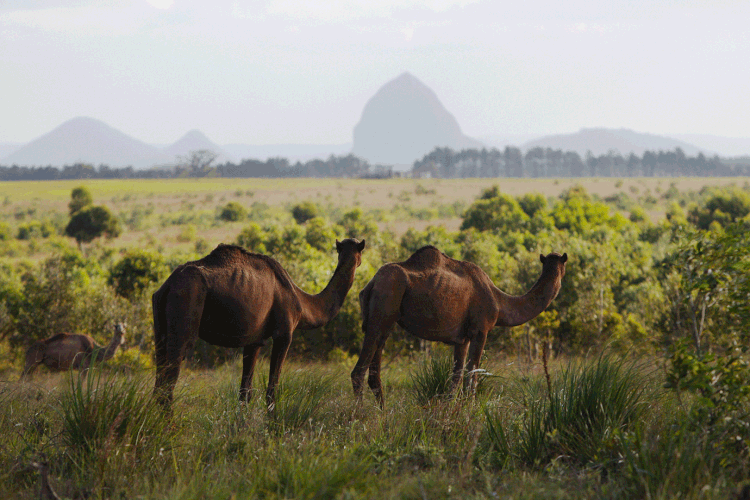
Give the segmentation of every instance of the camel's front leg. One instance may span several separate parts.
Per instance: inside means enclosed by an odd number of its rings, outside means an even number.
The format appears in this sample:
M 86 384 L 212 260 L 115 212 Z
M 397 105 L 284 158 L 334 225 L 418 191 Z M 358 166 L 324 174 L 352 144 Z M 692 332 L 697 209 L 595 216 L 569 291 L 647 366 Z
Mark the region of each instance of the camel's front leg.
M 273 336 L 273 344 L 270 365 L 269 379 L 266 394 L 266 403 L 269 411 L 274 411 L 275 407 L 275 389 L 279 380 L 282 366 L 288 352 L 292 339 L 292 333 L 293 329 L 289 328 L 282 332 L 280 331 Z
M 466 382 L 468 394 L 472 394 L 476 391 L 477 375 L 475 371 L 479 368 L 481 359 L 484 349 L 488 333 L 488 329 L 483 331 L 480 331 L 472 338 L 469 349 L 468 362 L 466 369 L 468 376 Z
M 250 392 L 254 370 L 256 364 L 259 351 L 261 346 L 257 345 L 244 346 L 243 353 L 243 371 L 241 381 L 239 396 L 239 400 L 242 402 L 248 402 L 250 397 Z
M 458 344 L 454 346 L 454 355 L 453 370 L 450 388 L 450 394 L 454 394 L 460 386 L 462 380 L 464 376 L 464 370 L 466 361 L 467 353 L 469 349 L 469 342 L 465 342 L 464 344 Z

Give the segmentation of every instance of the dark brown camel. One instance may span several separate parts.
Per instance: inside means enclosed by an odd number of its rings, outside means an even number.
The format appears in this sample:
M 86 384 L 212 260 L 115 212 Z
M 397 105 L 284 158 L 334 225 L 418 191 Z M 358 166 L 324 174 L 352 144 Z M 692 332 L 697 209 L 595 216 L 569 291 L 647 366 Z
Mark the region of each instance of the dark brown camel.
M 26 351 L 26 363 L 21 378 L 31 374 L 41 364 L 45 364 L 51 371 L 64 371 L 72 369 L 87 370 L 91 364 L 106 361 L 112 358 L 120 347 L 125 341 L 125 326 L 122 322 L 114 325 L 114 334 L 112 339 L 106 347 L 97 345 L 92 337 L 86 335 L 61 333 L 35 343 Z
M 351 375 L 355 395 L 361 399 L 365 373 L 369 370 L 368 383 L 382 408 L 384 404 L 380 375 L 382 350 L 393 326 L 397 324 L 413 335 L 426 340 L 439 341 L 454 346 L 454 363 L 452 381 L 452 392 L 462 382 L 467 353 L 470 357 L 466 369 L 469 374 L 468 386 L 473 390 L 476 379 L 475 369 L 479 367 L 480 360 L 489 330 L 495 326 L 516 326 L 531 320 L 542 312 L 558 294 L 565 271 L 566 254 L 539 255 L 543 266 L 541 276 L 528 292 L 521 296 L 511 296 L 499 290 L 483 270 L 474 264 L 449 258 L 434 247 L 428 246 L 416 251 L 407 261 L 387 264 L 381 267 L 359 295 L 365 337 L 359 359 Z
M 335 317 L 353 283 L 356 268 L 360 265 L 365 240 L 347 239 L 336 243 L 338 264 L 328 285 L 318 295 L 309 295 L 298 288 L 278 262 L 267 256 L 248 252 L 240 247 L 231 245 L 220 245 L 207 256 L 197 261 L 187 263 L 177 268 L 153 296 L 153 307 L 157 372 L 154 392 L 166 408 L 171 404 L 174 387 L 178 378 L 182 359 L 198 338 L 217 346 L 243 348 L 243 370 L 240 387 L 240 400 L 248 400 L 254 370 L 259 350 L 270 337 L 273 341 L 266 400 L 269 408 L 273 409 L 275 388 L 296 327 L 305 330 L 322 327 Z

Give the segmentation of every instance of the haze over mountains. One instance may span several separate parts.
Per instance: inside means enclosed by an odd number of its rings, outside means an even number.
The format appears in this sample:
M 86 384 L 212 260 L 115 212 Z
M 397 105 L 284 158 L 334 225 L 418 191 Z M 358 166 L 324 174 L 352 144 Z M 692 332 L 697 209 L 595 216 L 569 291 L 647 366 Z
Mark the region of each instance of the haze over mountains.
M 413 162 L 438 147 L 449 147 L 455 150 L 471 148 L 517 146 L 524 152 L 535 147 L 577 152 L 584 157 L 588 151 L 597 156 L 616 150 L 625 157 L 631 152 L 640 156 L 645 151 L 669 151 L 679 147 L 690 157 L 702 152 L 706 155 L 737 156 L 750 155 L 750 138 L 730 138 L 694 134 L 671 137 L 659 136 L 625 129 L 585 128 L 575 133 L 532 138 L 528 135 L 485 136 L 481 142 L 465 135 L 453 115 L 444 107 L 435 93 L 421 81 L 407 72 L 384 84 L 365 105 L 360 120 L 353 129 L 353 143 L 321 145 L 282 144 L 278 145 L 216 144 L 198 130 L 191 130 L 171 145 L 156 146 L 131 137 L 99 120 L 85 117 L 74 118 L 27 144 L 0 143 L 0 165 L 60 166 L 78 163 L 140 168 L 174 165 L 195 150 L 210 150 L 217 154 L 216 163 L 235 162 L 250 158 L 264 160 L 271 157 L 284 157 L 292 162 L 346 155 L 351 152 L 373 164 L 395 165 L 398 170 L 408 170 Z

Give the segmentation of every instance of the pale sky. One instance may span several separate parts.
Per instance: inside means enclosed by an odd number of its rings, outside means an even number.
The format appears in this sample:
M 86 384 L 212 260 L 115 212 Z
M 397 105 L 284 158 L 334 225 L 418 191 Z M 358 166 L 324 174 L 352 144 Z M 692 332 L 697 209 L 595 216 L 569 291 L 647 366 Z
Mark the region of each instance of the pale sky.
M 568 133 L 584 127 L 623 127 L 654 134 L 694 133 L 750 138 L 750 1 L 633 0 L 535 0 L 517 3 L 482 0 L 330 0 L 322 2 L 299 0 L 215 0 L 114 0 L 108 1 L 0 0 L 0 142 L 27 142 L 76 116 L 91 116 L 147 143 L 171 143 L 195 127 L 219 144 L 336 144 L 350 142 L 365 103 L 383 84 L 407 70 L 433 89 L 467 135 Z

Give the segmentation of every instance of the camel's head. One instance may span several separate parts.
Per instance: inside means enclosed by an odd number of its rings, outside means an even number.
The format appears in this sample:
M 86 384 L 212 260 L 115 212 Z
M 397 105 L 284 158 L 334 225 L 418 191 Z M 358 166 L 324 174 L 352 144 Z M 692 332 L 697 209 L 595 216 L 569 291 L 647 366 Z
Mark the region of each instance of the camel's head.
M 115 337 L 120 339 L 119 343 L 122 347 L 126 342 L 126 338 L 125 333 L 126 324 L 124 322 L 120 322 L 115 324 L 114 328 L 115 332 Z
M 361 264 L 361 253 L 365 247 L 365 240 L 359 241 L 354 238 L 349 238 L 340 242 L 336 239 L 336 247 L 339 257 L 339 263 L 353 255 L 356 261 L 356 268 Z
M 565 273 L 565 264 L 567 261 L 567 253 L 561 254 L 553 252 L 545 256 L 542 254 L 540 254 L 540 259 L 543 265 L 543 272 L 555 270 L 559 273 L 559 277 L 561 280 Z

